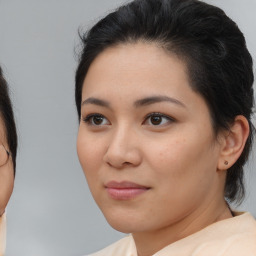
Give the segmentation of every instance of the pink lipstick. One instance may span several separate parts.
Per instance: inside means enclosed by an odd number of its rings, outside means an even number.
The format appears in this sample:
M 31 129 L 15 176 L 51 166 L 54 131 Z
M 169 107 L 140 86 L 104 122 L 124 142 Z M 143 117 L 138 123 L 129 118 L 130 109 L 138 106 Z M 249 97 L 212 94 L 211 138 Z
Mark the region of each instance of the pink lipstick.
M 112 182 L 108 182 L 105 186 L 109 195 L 112 199 L 119 200 L 129 200 L 134 198 L 142 194 L 148 190 L 150 188 L 131 182 L 125 181 L 121 182 L 111 181 Z

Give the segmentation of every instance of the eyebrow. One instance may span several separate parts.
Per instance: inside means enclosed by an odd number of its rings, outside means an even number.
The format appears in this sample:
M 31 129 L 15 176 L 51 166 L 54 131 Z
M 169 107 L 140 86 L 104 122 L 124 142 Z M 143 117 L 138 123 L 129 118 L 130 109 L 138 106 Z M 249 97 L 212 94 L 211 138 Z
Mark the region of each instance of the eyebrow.
M 182 107 L 186 108 L 186 105 L 177 99 L 166 96 L 151 96 L 149 97 L 143 98 L 135 101 L 134 104 L 135 107 L 141 107 L 157 103 L 162 102 L 170 102 L 178 105 Z M 90 97 L 83 101 L 81 105 L 83 106 L 84 105 L 91 104 L 100 106 L 108 108 L 110 108 L 110 103 L 107 101 L 100 99 L 92 97 Z
M 134 102 L 135 107 L 140 107 L 150 105 L 155 103 L 164 102 L 170 102 L 178 105 L 182 107 L 186 108 L 186 105 L 180 101 L 174 98 L 173 98 L 166 96 L 150 96 L 152 97 L 148 97 L 141 99 L 138 100 Z
M 87 104 L 91 104 L 100 106 L 110 108 L 110 103 L 104 100 L 99 99 L 97 98 L 92 97 L 88 98 L 82 102 L 81 106 L 82 104 L 82 106 Z

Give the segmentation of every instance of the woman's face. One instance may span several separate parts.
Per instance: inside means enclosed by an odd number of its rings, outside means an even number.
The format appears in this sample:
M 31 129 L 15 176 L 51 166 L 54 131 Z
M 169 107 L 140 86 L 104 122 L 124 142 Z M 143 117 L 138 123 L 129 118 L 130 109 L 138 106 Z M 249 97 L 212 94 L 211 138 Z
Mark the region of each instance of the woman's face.
M 97 57 L 91 65 L 84 81 L 82 93 L 81 119 L 77 142 L 77 148 L 79 159 L 91 191 L 92 195 L 108 221 L 114 228 L 123 232 L 135 232 L 148 231 L 163 228 L 171 225 L 185 217 L 203 209 L 219 194 L 223 194 L 223 188 L 217 173 L 217 168 L 220 152 L 220 146 L 217 142 L 212 130 L 210 114 L 207 106 L 203 98 L 192 90 L 189 83 L 184 63 L 154 44 L 137 43 L 119 45 L 105 50 Z
M 12 193 L 14 181 L 14 172 L 13 165 L 10 156 L 9 158 L 6 152 L 6 149 L 9 150 L 8 147 L 5 132 L 5 127 L 4 127 L 2 119 L 0 117 L 0 216 L 1 216 L 5 209 L 10 197 Z

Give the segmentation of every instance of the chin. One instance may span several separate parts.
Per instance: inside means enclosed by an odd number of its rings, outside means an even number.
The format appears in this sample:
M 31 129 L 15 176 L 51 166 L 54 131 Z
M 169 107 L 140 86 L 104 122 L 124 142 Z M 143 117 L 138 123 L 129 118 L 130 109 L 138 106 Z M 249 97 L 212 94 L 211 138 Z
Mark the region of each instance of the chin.
M 117 221 L 108 221 L 109 225 L 114 229 L 118 231 L 124 233 L 128 233 L 126 234 L 131 233 L 138 232 L 140 228 L 139 229 L 138 225 L 134 225 L 134 222 L 132 226 L 129 222 L 125 222 L 125 221 L 121 223 Z
M 122 216 L 114 214 L 116 215 L 108 216 L 105 215 L 105 217 L 110 226 L 114 229 L 120 232 L 125 233 L 131 233 L 138 232 L 144 229 L 146 227 L 142 227 L 141 224 L 146 222 L 142 220 L 138 220 L 135 216 L 128 216 L 130 215 Z

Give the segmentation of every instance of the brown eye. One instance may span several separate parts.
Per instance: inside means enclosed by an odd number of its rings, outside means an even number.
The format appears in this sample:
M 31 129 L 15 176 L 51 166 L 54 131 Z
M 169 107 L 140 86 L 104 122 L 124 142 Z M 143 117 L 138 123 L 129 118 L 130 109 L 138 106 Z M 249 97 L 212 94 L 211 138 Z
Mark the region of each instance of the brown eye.
M 82 120 L 89 125 L 94 126 L 98 126 L 109 125 L 110 123 L 107 118 L 102 115 L 98 114 L 91 114 L 89 115 Z
M 171 123 L 175 121 L 172 117 L 159 113 L 152 113 L 148 115 L 147 116 L 144 122 L 143 123 L 144 125 L 159 126 L 163 126 Z
M 96 116 L 92 117 L 92 124 L 97 125 L 101 125 L 103 123 L 104 119 L 102 116 Z
M 160 116 L 151 116 L 150 119 L 151 124 L 154 125 L 160 125 L 162 121 L 162 117 Z

